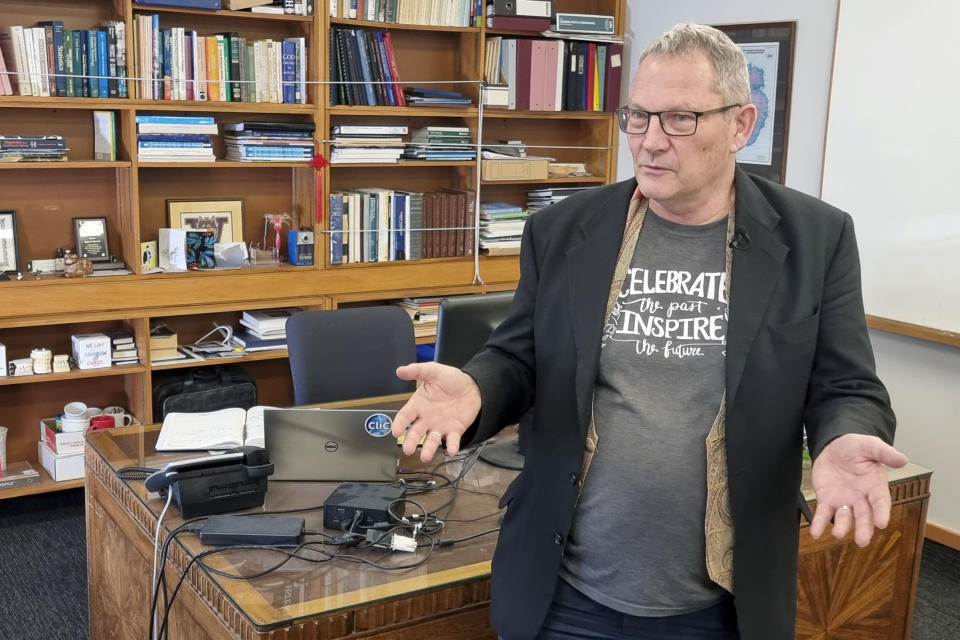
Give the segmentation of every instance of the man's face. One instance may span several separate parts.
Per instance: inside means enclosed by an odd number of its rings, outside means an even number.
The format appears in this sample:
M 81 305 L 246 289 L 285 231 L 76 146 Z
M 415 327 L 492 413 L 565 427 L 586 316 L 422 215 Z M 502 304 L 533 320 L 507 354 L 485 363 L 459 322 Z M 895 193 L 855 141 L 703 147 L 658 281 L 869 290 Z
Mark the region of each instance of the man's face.
M 749 105 L 724 112 L 700 117 L 695 135 L 688 136 L 672 136 L 665 134 L 658 117 L 652 117 L 646 134 L 627 134 L 639 188 L 654 204 L 667 212 L 682 215 L 730 188 L 736 152 L 745 144 L 753 125 L 754 107 Z M 731 103 L 713 90 L 714 72 L 705 54 L 697 53 L 686 57 L 663 56 L 646 58 L 639 67 L 632 82 L 628 107 L 652 111 L 675 110 L 708 111 Z

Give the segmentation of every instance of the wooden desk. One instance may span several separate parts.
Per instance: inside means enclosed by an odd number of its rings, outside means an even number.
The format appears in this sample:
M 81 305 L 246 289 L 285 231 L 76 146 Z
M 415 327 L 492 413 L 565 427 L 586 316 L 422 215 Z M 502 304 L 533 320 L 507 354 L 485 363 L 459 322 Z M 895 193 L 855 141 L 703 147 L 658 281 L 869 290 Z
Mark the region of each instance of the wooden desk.
M 489 571 L 496 536 L 489 535 L 436 551 L 422 568 L 391 573 L 341 560 L 316 565 L 294 560 L 272 574 L 252 581 L 222 578 L 193 565 L 172 609 L 170 638 L 191 640 L 318 639 L 476 640 L 496 638 L 488 625 Z M 801 533 L 797 638 L 827 638 L 846 631 L 873 639 L 909 638 L 931 472 L 913 465 L 890 474 L 894 504 L 892 522 L 866 549 L 857 549 L 851 539 L 812 541 L 805 529 Z M 88 578 L 91 640 L 148 637 L 152 538 L 164 501 L 145 492 L 142 482 L 116 479 L 115 469 L 129 465 L 158 467 L 170 459 L 190 457 L 155 454 L 156 426 L 89 433 L 86 456 Z M 461 492 L 442 538 L 462 537 L 497 526 L 497 517 L 470 523 L 453 521 L 496 512 L 494 496 Z M 284 509 L 321 505 L 335 484 L 271 482 L 264 509 Z M 500 495 L 515 473 L 479 464 L 464 477 L 463 488 Z M 209 563 L 222 569 L 249 574 L 276 562 L 276 556 L 264 551 L 214 555 Z M 181 534 L 172 545 L 165 571 L 171 589 L 191 555 L 205 549 L 193 534 Z M 414 497 L 428 508 L 436 508 L 449 497 L 449 490 Z M 162 537 L 183 521 L 172 507 L 164 519 Z M 322 513 L 318 510 L 303 513 L 309 529 L 321 529 Z M 460 467 L 455 462 L 444 470 L 454 476 Z M 408 563 L 412 555 L 383 562 Z

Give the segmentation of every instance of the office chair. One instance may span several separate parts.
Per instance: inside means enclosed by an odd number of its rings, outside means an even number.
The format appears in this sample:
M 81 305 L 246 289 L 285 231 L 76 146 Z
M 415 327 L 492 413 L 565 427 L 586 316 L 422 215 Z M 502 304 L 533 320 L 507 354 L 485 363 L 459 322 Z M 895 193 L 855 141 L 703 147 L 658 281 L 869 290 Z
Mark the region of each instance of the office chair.
M 298 405 L 312 404 L 395 394 L 415 391 L 415 382 L 397 379 L 395 367 L 416 361 L 416 346 L 412 321 L 406 311 L 394 305 L 307 311 L 294 314 L 286 322 L 287 343 L 294 391 L 294 402 Z

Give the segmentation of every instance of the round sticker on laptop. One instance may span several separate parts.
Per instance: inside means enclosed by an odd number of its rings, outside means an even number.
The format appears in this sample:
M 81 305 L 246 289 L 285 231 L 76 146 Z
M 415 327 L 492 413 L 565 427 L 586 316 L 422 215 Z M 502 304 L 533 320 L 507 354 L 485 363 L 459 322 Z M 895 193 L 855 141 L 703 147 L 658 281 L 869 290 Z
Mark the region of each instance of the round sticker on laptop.
M 365 428 L 368 434 L 375 437 L 383 437 L 390 433 L 392 423 L 390 417 L 382 413 L 377 413 L 369 416 L 365 422 Z

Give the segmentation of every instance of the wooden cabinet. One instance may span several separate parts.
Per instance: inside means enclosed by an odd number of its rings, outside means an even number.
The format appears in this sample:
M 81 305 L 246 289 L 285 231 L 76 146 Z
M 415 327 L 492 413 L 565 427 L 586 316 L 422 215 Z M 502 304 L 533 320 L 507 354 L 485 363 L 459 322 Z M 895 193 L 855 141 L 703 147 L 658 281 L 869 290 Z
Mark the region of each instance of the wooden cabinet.
M 329 194 L 336 190 L 370 187 L 415 190 L 440 190 L 453 187 L 479 190 L 479 201 L 505 200 L 524 205 L 526 189 L 545 184 L 600 184 L 614 181 L 618 133 L 612 112 L 538 112 L 483 109 L 478 103 L 488 36 L 537 37 L 535 33 L 497 32 L 481 26 L 439 27 L 329 18 L 324 1 L 315 3 L 317 15 L 304 16 L 197 10 L 139 4 L 129 0 L 6 0 L 0 13 L 0 33 L 15 25 L 31 27 L 48 20 L 62 20 L 65 29 L 88 30 L 108 20 L 125 23 L 130 98 L 0 96 L 0 135 L 61 134 L 69 147 L 68 162 L 0 163 L 0 210 L 16 210 L 21 279 L 0 280 L 0 338 L 9 359 L 27 357 L 33 347 L 69 354 L 71 334 L 123 330 L 134 334 L 142 364 L 13 378 L 0 376 L 0 423 L 8 428 L 7 459 L 36 461 L 40 419 L 56 415 L 67 401 L 82 400 L 91 406 L 125 405 L 143 422 L 153 421 L 151 384 L 154 372 L 188 364 L 148 365 L 149 321 L 160 318 L 178 332 L 181 345 L 200 338 L 216 321 L 235 324 L 241 310 L 283 307 L 333 308 L 342 304 L 378 304 L 394 298 L 512 289 L 519 275 L 516 256 L 479 256 L 339 265 L 329 264 Z M 401 122 L 412 128 L 446 123 L 469 127 L 474 143 L 518 137 L 531 145 L 555 146 L 538 154 L 584 161 L 592 175 L 581 179 L 560 178 L 534 182 L 488 183 L 480 180 L 480 160 L 334 165 L 318 169 L 304 162 L 248 163 L 224 160 L 223 125 L 248 119 L 313 123 L 320 150 L 329 157 L 331 126 Z M 157 14 L 160 28 L 184 28 L 205 36 L 234 32 L 249 39 L 305 38 L 306 104 L 148 99 L 140 96 L 135 67 L 137 17 Z M 290 227 L 315 231 L 314 265 L 264 264 L 231 271 L 150 274 L 141 269 L 141 243 L 158 239 L 158 229 L 168 226 L 167 200 L 243 199 L 242 237 L 247 244 L 263 242 L 265 213 L 287 213 Z M 461 91 L 472 98 L 472 105 L 442 108 L 330 106 L 329 30 L 340 27 L 390 31 L 401 81 Z M 136 117 L 144 115 L 212 116 L 220 128 L 212 141 L 217 161 L 193 163 L 139 161 Z M 53 257 L 60 248 L 75 248 L 72 218 L 105 217 L 110 251 L 132 271 L 131 275 L 68 279 L 59 274 L 31 274 L 26 261 Z M 293 402 L 285 353 L 252 354 L 236 360 L 257 379 L 265 402 L 282 405 Z M 116 124 L 116 161 L 95 160 L 93 111 L 113 111 Z M 559 10 L 614 14 L 617 33 L 622 36 L 624 0 L 598 0 L 588 3 L 558 0 Z M 80 482 L 54 483 L 48 477 L 40 484 L 0 492 L 0 498 L 78 486 Z M 200 366 L 219 366 L 223 361 L 207 361 Z

